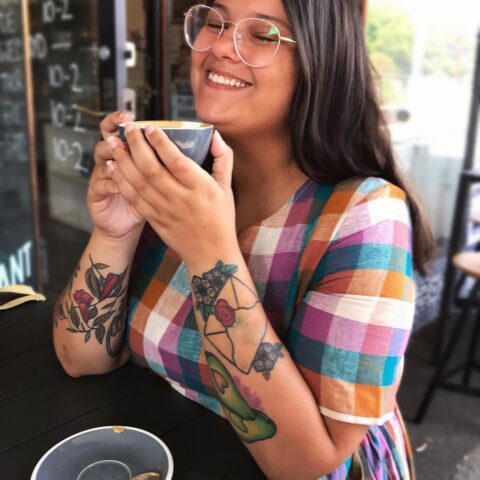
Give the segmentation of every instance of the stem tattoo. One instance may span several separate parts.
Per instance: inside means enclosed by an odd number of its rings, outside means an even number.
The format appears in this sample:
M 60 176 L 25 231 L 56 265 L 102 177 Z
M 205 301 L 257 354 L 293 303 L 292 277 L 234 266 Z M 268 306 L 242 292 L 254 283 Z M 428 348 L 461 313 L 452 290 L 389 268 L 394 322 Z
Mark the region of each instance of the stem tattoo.
M 96 262 L 95 263 L 90 255 L 90 265 L 85 272 L 85 282 L 88 290 L 80 289 L 73 291 L 73 280 L 79 277 L 80 265 L 77 266 L 68 284 L 63 296 L 56 305 L 55 326 L 58 327 L 58 320 L 67 321 L 70 326 L 66 329 L 71 333 L 84 335 L 85 344 L 90 341 L 93 336 L 99 344 L 103 345 L 104 339 L 108 355 L 115 357 L 120 353 L 121 349 L 126 320 L 126 285 L 124 285 L 128 267 L 121 273 L 109 273 L 105 276 L 102 272 L 107 269 L 108 265 Z M 106 323 L 111 320 L 107 330 Z

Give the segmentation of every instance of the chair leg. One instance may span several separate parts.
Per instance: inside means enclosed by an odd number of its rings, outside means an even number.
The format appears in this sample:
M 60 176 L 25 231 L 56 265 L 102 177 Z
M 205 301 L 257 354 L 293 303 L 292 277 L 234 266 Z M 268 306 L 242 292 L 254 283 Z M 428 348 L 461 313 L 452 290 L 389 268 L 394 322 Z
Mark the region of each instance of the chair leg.
M 449 360 L 464 327 L 472 306 L 474 305 L 480 285 L 480 281 L 477 280 L 473 287 L 467 302 L 458 320 L 453 333 L 449 340 L 446 348 L 441 357 L 432 379 L 413 420 L 416 424 L 421 423 L 440 381 Z
M 468 353 L 466 362 L 466 366 L 463 374 L 462 383 L 464 386 L 468 386 L 470 382 L 471 374 L 475 360 L 476 347 L 480 333 L 480 306 L 478 309 L 473 332 L 472 337 L 470 341 Z

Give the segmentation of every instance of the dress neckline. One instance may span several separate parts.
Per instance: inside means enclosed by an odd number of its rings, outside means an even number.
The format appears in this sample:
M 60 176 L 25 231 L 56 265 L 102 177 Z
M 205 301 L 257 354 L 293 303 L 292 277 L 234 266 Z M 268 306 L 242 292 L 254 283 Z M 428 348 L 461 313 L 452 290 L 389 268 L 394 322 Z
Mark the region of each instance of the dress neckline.
M 274 222 L 277 218 L 283 214 L 285 210 L 301 196 L 307 188 L 314 180 L 307 178 L 300 186 L 285 202 L 279 209 L 269 216 L 252 224 L 243 227 L 237 231 L 237 237 L 238 237 L 245 232 L 251 229 L 256 229 Z

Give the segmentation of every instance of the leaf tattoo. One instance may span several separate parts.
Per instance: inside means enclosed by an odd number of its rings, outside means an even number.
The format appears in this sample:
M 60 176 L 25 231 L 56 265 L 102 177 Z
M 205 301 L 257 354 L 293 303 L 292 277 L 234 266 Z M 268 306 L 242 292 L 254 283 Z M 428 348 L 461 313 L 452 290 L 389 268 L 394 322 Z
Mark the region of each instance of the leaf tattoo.
M 123 334 L 125 330 L 126 302 L 124 296 L 126 289 L 124 284 L 127 273 L 128 267 L 120 274 L 111 272 L 105 276 L 102 271 L 110 267 L 103 263 L 94 262 L 90 255 L 90 265 L 85 272 L 85 281 L 87 289 L 79 289 L 73 292 L 73 279 L 78 277 L 80 266 L 77 267 L 68 284 L 64 299 L 65 309 L 60 300 L 57 304 L 56 309 L 55 324 L 58 328 L 58 320 L 67 320 L 69 324 L 68 331 L 84 335 L 84 340 L 87 344 L 93 336 L 100 345 L 105 343 L 108 354 L 113 357 L 118 355 L 121 349 Z M 105 324 L 108 320 L 112 320 L 108 328 Z M 120 305 L 115 308 L 120 298 Z

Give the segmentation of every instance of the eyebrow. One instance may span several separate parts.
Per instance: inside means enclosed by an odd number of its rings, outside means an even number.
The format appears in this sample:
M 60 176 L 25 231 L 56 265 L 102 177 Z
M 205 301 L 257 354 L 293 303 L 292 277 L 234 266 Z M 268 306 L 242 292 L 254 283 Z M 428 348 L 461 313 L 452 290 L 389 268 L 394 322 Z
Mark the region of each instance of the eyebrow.
M 283 20 L 277 17 L 270 16 L 265 14 L 253 12 L 254 18 L 257 18 L 271 21 L 282 26 L 290 31 L 292 31 L 290 25 Z M 226 6 L 220 3 L 214 2 L 211 6 L 218 9 L 228 14 L 229 10 Z

